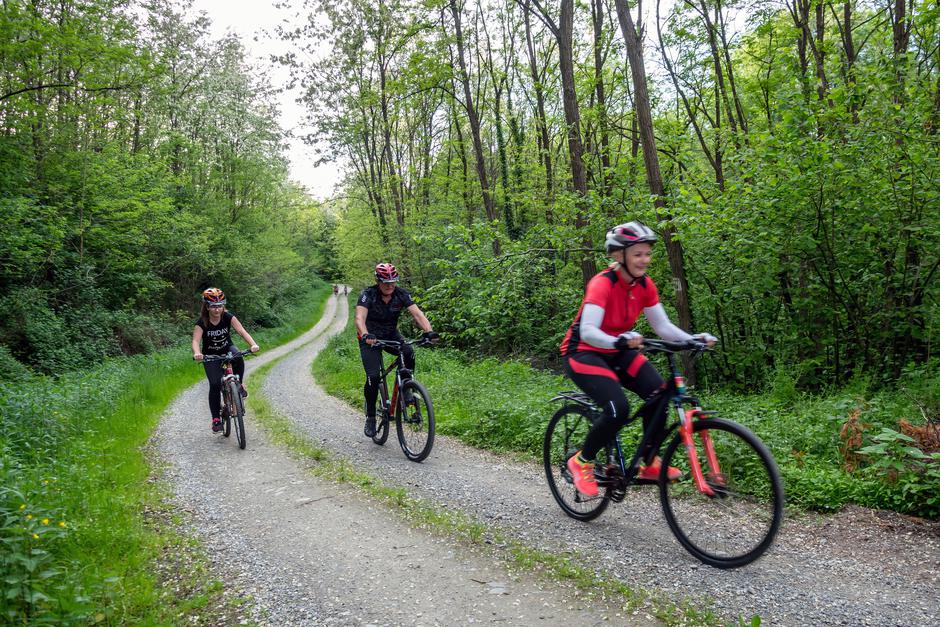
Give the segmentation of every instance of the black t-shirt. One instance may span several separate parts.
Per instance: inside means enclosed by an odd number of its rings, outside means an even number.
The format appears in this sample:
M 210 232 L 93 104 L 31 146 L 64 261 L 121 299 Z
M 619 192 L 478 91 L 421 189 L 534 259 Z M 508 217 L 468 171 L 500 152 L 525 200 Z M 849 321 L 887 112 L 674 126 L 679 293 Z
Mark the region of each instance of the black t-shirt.
M 194 323 L 203 330 L 202 343 L 202 350 L 203 354 L 216 355 L 227 354 L 228 348 L 232 343 L 231 338 L 231 321 L 235 316 L 226 310 L 222 315 L 221 319 L 218 325 L 206 324 L 201 317 Z
M 367 307 L 368 311 L 366 322 L 367 330 L 381 339 L 394 339 L 397 334 L 397 324 L 402 311 L 415 304 L 408 292 L 397 286 L 392 294 L 389 302 L 385 304 L 378 286 L 372 286 L 363 290 L 357 302 L 357 306 Z

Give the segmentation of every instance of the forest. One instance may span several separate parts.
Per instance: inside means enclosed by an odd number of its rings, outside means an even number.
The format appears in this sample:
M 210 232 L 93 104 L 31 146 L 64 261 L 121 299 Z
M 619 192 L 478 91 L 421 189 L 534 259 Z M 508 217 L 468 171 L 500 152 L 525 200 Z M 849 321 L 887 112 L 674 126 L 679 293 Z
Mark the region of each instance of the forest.
M 605 264 L 601 245 L 607 228 L 635 218 L 653 226 L 663 237 L 652 272 L 681 326 L 718 335 L 723 351 L 708 379 L 743 391 L 761 389 L 778 374 L 793 379 L 800 388 L 820 390 L 861 376 L 889 384 L 907 366 L 929 361 L 937 328 L 940 215 L 937 126 L 940 121 L 938 6 L 932 2 L 692 1 L 631 6 L 626 1 L 362 2 L 304 2 L 302 12 L 329 16 L 285 26 L 281 35 L 296 44 L 299 52 L 284 59 L 305 88 L 310 122 L 325 147 L 323 159 L 340 158 L 350 165 L 336 238 L 341 269 L 357 282 L 365 282 L 378 247 L 404 270 L 452 341 L 483 353 L 553 356 L 579 301 L 584 281 Z M 331 54 L 309 63 L 324 40 Z
M 935 3 L 758 2 L 753 5 L 693 2 L 633 9 L 624 2 L 562 0 L 557 8 L 534 1 L 463 3 L 304 2 L 275 35 L 296 50 L 273 61 L 289 65 L 309 113 L 310 141 L 348 170 L 343 189 L 327 204 L 316 203 L 289 179 L 271 86 L 234 37 L 211 41 L 206 16 L 190 17 L 171 2 L 13 2 L 3 5 L 1 160 L 0 311 L 3 371 L 57 372 L 165 345 L 195 310 L 201 288 L 223 282 L 248 321 L 276 322 L 279 305 L 311 273 L 364 285 L 376 260 L 395 261 L 453 345 L 484 354 L 528 356 L 550 364 L 588 278 L 605 264 L 601 240 L 608 227 L 634 218 L 652 225 L 662 236 L 653 275 L 680 326 L 719 336 L 722 355 L 702 377 L 724 386 L 752 392 L 783 376 L 802 389 L 821 390 L 862 376 L 889 386 L 905 368 L 930 362 L 938 319 L 940 44 Z

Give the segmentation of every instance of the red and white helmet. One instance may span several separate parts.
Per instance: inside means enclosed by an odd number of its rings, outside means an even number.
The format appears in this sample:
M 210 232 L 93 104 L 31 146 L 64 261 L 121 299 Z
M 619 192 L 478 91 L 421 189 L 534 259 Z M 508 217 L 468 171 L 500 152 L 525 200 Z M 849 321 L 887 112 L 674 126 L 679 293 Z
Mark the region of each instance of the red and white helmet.
M 647 243 L 652 244 L 657 241 L 657 236 L 650 228 L 638 221 L 632 221 L 614 227 L 607 232 L 605 243 L 606 252 L 611 253 L 612 251 L 625 249 L 633 245 L 641 243 Z
M 211 305 L 226 305 L 226 298 L 224 293 L 220 288 L 210 287 L 203 291 L 202 295 L 204 303 Z
M 397 270 L 393 264 L 383 262 L 376 265 L 375 268 L 375 277 L 377 282 L 386 283 L 393 283 L 398 282 L 400 278 Z

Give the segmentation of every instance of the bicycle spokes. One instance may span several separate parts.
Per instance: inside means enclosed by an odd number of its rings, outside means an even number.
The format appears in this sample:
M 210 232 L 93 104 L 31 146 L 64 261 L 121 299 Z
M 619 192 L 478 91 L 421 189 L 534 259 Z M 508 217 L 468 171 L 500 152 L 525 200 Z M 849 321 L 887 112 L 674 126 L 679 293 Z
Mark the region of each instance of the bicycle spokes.
M 693 448 L 684 452 L 677 450 L 687 437 L 685 433 L 671 443 L 664 455 L 663 463 L 673 465 L 687 472 L 685 478 L 674 484 L 661 484 L 660 489 L 667 521 L 681 543 L 694 555 L 706 563 L 723 568 L 741 566 L 759 557 L 770 544 L 779 526 L 783 507 L 783 491 L 779 473 L 766 447 L 750 432 L 739 425 L 718 419 L 710 419 L 691 423 Z M 699 467 L 700 479 L 706 490 L 702 490 L 692 468 L 696 463 Z

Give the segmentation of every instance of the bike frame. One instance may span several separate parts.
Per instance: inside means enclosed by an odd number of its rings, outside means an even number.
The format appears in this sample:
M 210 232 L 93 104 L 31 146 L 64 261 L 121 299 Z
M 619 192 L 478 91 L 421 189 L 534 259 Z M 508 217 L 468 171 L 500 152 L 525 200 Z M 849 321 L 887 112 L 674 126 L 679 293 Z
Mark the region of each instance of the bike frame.
M 380 373 L 380 392 L 385 410 L 388 414 L 390 419 L 398 420 L 399 409 L 398 396 L 402 380 L 402 373 L 412 374 L 405 366 L 403 359 L 402 348 L 405 343 L 395 341 L 379 340 L 372 346 L 380 348 L 399 348 L 398 355 L 390 362 L 388 366 L 383 365 Z M 391 397 L 389 397 L 387 379 L 392 370 L 396 371 L 394 384 Z
M 204 356 L 203 362 L 210 362 L 220 361 L 223 369 L 223 376 L 221 380 L 222 386 L 222 395 L 225 396 L 226 388 L 225 383 L 233 379 L 241 383 L 240 377 L 233 372 L 232 361 L 237 357 L 244 357 L 251 353 L 248 351 L 238 351 L 219 356 L 211 355 Z M 223 403 L 227 408 L 227 404 Z
M 698 399 L 686 393 L 685 380 L 676 363 L 676 354 L 667 350 L 656 351 L 666 353 L 669 366 L 670 376 L 665 388 L 646 401 L 617 433 L 613 439 L 616 461 L 623 478 L 623 488 L 634 482 L 639 471 L 640 459 L 657 428 L 651 428 L 643 435 L 628 467 L 625 463 L 625 457 L 621 440 L 620 431 L 649 411 L 653 410 L 656 422 L 653 426 L 657 427 L 659 423 L 666 421 L 670 405 L 678 420 L 667 428 L 657 446 L 657 453 L 673 430 L 678 429 L 690 461 L 690 468 L 697 489 L 708 496 L 715 496 L 715 492 L 707 482 L 699 461 L 693 436 L 693 420 L 716 414 L 716 411 L 705 411 L 700 408 Z M 700 430 L 700 434 L 709 467 L 709 475 L 720 476 L 721 472 L 715 451 L 707 430 Z M 600 410 L 590 397 L 582 393 L 562 393 L 552 400 L 563 398 L 588 407 L 599 415 Z M 598 485 L 604 487 L 621 487 L 615 485 L 616 479 L 598 477 Z M 685 404 L 692 404 L 691 408 L 686 409 Z

